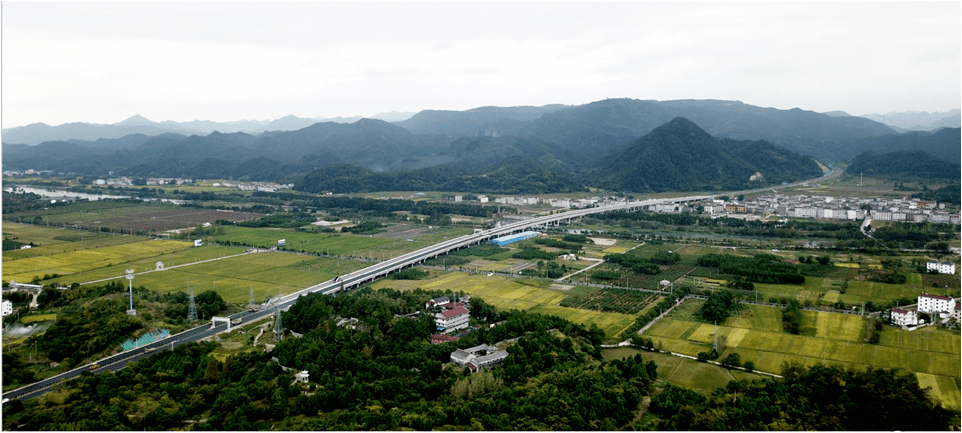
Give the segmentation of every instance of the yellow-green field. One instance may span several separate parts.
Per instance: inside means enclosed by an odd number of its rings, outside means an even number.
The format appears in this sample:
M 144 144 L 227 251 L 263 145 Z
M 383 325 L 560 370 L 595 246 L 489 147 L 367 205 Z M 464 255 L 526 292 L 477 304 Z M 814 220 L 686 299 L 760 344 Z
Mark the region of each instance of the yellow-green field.
M 658 378 L 672 384 L 702 391 L 708 393 L 716 389 L 723 387 L 732 380 L 749 380 L 762 379 L 762 375 L 745 372 L 741 370 L 731 370 L 712 364 L 700 362 L 676 356 L 644 351 L 628 347 L 601 350 L 605 359 L 623 359 L 640 353 L 643 359 L 653 361 L 658 365 L 657 372 Z
M 20 322 L 24 324 L 28 324 L 38 322 L 51 321 L 56 319 L 56 314 L 51 313 L 49 314 L 40 314 L 25 316 L 20 318 Z
M 605 331 L 607 338 L 614 338 L 634 322 L 636 316 L 614 313 L 607 313 L 559 306 L 560 301 L 569 295 L 567 292 L 525 284 L 516 280 L 495 276 L 489 277 L 482 275 L 448 272 L 436 278 L 416 281 L 404 280 L 380 280 L 371 286 L 377 289 L 384 288 L 407 289 L 421 288 L 425 290 L 444 290 L 461 291 L 479 298 L 501 310 L 517 309 L 537 313 L 554 315 L 578 323 L 590 326 L 592 322 Z
M 294 292 L 336 277 L 335 269 L 342 273 L 350 272 L 370 264 L 365 262 L 345 261 L 308 256 L 273 252 L 248 254 L 205 263 L 141 275 L 135 277 L 135 285 L 142 285 L 150 290 L 162 292 L 187 291 L 188 281 L 195 294 L 210 290 L 216 291 L 227 303 L 242 303 L 248 301 L 251 287 L 253 287 L 256 301 L 261 302 L 267 298 Z M 305 263 L 313 264 L 308 267 Z
M 870 366 L 886 368 L 898 368 L 935 377 L 927 380 L 938 384 L 938 394 L 947 408 L 959 409 L 960 353 L 962 338 L 959 333 L 933 328 L 925 328 L 912 332 L 885 327 L 880 344 L 872 345 L 862 342 L 865 324 L 860 316 L 824 312 L 802 311 L 802 336 L 781 332 L 780 311 L 776 308 L 760 306 L 749 306 L 748 313 L 731 318 L 722 326 L 718 326 L 719 341 L 725 344 L 721 357 L 737 351 L 743 361 L 753 361 L 757 370 L 778 373 L 784 363 L 793 361 L 804 365 L 827 364 L 863 368 Z M 700 352 L 709 351 L 714 340 L 715 326 L 677 318 L 667 317 L 648 329 L 645 334 L 665 350 L 695 356 Z
M 145 240 L 141 238 L 140 242 L 51 254 L 6 261 L 3 267 L 3 279 L 24 282 L 28 282 L 35 276 L 41 277 L 45 274 L 53 274 L 70 275 L 84 271 L 106 267 L 110 264 L 128 263 L 192 248 L 193 244 L 188 242 L 167 240 Z M 40 246 L 37 250 L 43 250 Z

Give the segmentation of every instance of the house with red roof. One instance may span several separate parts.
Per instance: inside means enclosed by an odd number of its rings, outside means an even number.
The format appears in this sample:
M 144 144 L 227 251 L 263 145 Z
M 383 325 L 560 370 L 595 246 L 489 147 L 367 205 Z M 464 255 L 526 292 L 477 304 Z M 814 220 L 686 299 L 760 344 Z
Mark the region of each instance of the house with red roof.
M 438 330 L 446 333 L 452 331 L 468 327 L 470 316 L 469 311 L 463 306 L 459 306 L 435 314 L 435 321 Z

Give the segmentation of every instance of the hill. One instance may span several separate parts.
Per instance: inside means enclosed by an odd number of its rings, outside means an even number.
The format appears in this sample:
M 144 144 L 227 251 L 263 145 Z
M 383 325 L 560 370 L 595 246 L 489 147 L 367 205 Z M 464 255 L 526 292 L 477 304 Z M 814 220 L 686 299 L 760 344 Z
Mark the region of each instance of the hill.
M 640 192 L 715 190 L 728 190 L 767 185 L 818 176 L 821 172 L 814 160 L 793 153 L 764 141 L 719 140 L 688 119 L 678 117 L 655 129 L 636 141 L 604 158 L 588 179 L 597 179 L 597 185 L 610 190 Z M 751 180 L 756 173 L 763 175 L 757 180 Z

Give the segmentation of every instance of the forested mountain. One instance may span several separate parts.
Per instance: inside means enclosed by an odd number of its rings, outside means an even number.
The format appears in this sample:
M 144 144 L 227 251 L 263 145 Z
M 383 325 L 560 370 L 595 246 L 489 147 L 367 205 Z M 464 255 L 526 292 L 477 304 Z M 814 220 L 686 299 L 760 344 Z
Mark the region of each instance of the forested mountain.
M 715 190 L 732 190 L 818 176 L 822 172 L 815 161 L 762 141 L 718 140 L 687 119 L 676 118 L 652 131 L 623 149 L 605 158 L 591 177 L 598 179 L 598 185 L 610 190 L 642 192 Z M 750 181 L 754 173 L 761 173 L 765 180 Z
M 853 159 L 846 172 L 853 175 L 865 174 L 870 175 L 884 175 L 907 176 L 930 179 L 941 179 L 956 180 L 960 179 L 960 165 L 958 161 L 954 163 L 933 156 L 922 151 L 902 151 L 880 154 L 869 151 L 860 154 Z

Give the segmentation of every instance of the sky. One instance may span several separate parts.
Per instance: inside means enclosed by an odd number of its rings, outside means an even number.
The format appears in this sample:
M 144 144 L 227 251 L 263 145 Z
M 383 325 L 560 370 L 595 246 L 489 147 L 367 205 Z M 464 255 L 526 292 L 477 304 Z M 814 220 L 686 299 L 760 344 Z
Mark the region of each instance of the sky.
M 756 106 L 824 112 L 839 110 L 855 115 L 907 111 L 945 111 L 962 107 L 962 2 L 819 2 L 584 2 L 562 1 L 404 2 L 64 2 L 4 1 L 0 6 L 2 105 L 3 129 L 38 122 L 55 125 L 71 122 L 114 123 L 138 114 L 155 121 L 275 119 L 288 115 L 312 118 L 367 116 L 390 111 L 463 110 L 484 106 L 583 104 L 608 98 L 737 100 Z

